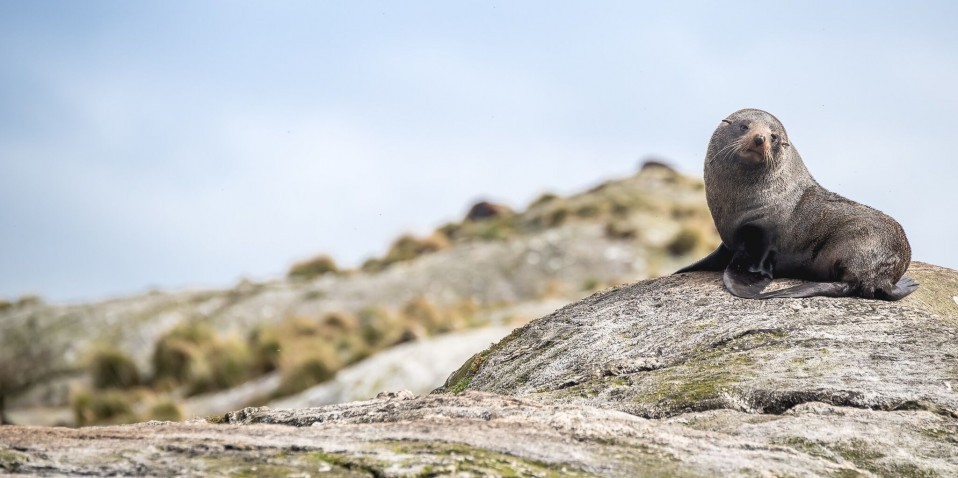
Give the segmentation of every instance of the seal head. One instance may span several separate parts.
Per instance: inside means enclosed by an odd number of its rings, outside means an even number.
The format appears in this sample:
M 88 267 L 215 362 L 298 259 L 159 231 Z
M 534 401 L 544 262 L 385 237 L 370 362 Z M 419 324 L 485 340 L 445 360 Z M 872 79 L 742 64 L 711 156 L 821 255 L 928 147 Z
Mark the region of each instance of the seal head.
M 781 153 L 782 149 L 789 146 L 787 135 L 784 128 L 778 119 L 766 112 L 754 109 L 745 109 L 736 112 L 722 120 L 723 125 L 716 129 L 709 146 L 723 145 L 719 151 L 710 151 L 708 157 L 721 158 L 725 161 L 737 160 L 746 165 L 759 166 L 772 164 Z

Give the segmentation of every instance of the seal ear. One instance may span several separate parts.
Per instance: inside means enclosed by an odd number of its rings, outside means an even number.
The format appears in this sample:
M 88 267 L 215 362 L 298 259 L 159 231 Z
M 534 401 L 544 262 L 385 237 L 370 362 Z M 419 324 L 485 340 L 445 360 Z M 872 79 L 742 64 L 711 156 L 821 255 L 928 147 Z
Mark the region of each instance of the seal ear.
M 724 119 L 721 121 L 727 124 L 732 124 L 732 121 L 728 119 Z

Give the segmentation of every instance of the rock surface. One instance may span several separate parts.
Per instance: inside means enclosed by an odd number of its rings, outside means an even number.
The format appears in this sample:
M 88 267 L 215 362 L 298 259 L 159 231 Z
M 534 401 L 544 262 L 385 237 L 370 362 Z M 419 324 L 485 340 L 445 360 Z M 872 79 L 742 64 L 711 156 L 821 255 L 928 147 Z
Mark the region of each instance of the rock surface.
M 75 429 L 0 427 L 0 471 L 39 474 L 158 474 L 218 475 L 236 473 L 283 475 L 325 472 L 330 476 L 504 475 L 561 476 L 958 476 L 958 295 L 958 272 L 915 262 L 909 274 L 923 284 L 915 294 L 898 303 L 853 299 L 786 299 L 758 301 L 733 298 L 722 287 L 719 274 L 694 273 L 651 280 L 604 291 L 534 321 L 466 362 L 438 393 L 417 397 L 406 391 L 363 402 L 293 410 L 250 408 L 230 413 L 213 423 L 200 421 Z
M 781 413 L 801 403 L 812 402 L 880 410 L 925 409 L 958 418 L 958 304 L 952 299 L 958 292 L 954 271 L 916 263 L 909 272 L 926 286 L 899 303 L 848 298 L 779 299 L 762 301 L 740 299 L 724 292 L 720 273 L 692 273 L 645 281 L 596 294 L 525 326 L 495 347 L 495 352 L 483 357 L 477 371 L 447 385 L 559 403 L 579 403 L 654 418 L 719 408 L 758 413 Z

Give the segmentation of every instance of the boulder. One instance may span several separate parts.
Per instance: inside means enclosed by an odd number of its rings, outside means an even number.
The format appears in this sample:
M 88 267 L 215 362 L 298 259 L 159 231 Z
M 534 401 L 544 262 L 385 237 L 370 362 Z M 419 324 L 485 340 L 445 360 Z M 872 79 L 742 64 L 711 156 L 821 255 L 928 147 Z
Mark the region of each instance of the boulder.
M 326 472 L 330 476 L 499 476 L 958 476 L 958 272 L 915 262 L 908 273 L 923 285 L 903 302 L 821 298 L 756 301 L 736 298 L 725 291 L 718 273 L 691 273 L 649 280 L 604 291 L 531 322 L 467 361 L 437 392 L 417 397 L 409 392 L 385 394 L 368 401 L 301 409 L 248 408 L 209 420 L 76 429 L 0 427 L 0 471 L 42 474 L 156 474 L 215 475 L 241 473 L 281 475 Z M 789 286 L 791 281 L 776 281 L 775 287 Z
M 837 406 L 879 410 L 927 410 L 953 417 L 958 416 L 958 285 L 957 272 L 916 262 L 908 273 L 923 285 L 911 296 L 898 302 L 843 298 L 747 300 L 726 293 L 719 273 L 689 273 L 645 281 L 598 293 L 530 323 L 471 361 L 448 381 L 444 389 L 467 389 L 531 398 L 546 403 L 580 404 L 619 410 L 642 417 L 666 418 L 689 412 L 724 409 L 760 414 L 780 414 L 802 403 L 821 402 Z M 775 287 L 793 285 L 797 281 L 776 281 Z

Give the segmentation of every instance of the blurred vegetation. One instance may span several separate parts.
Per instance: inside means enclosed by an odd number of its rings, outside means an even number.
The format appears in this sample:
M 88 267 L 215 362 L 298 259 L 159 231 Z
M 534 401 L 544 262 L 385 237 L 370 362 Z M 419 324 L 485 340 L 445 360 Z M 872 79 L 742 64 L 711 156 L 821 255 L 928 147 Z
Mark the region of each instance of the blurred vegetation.
M 335 372 L 345 364 L 350 363 L 351 355 L 348 351 L 341 356 L 337 353 L 339 342 L 345 338 L 343 332 L 354 327 L 355 320 L 345 314 L 334 313 L 318 319 L 298 316 L 289 317 L 277 324 L 261 329 L 258 338 L 268 344 L 276 344 L 276 353 L 269 356 L 273 366 L 281 375 L 281 384 L 273 396 L 281 396 L 296 393 L 331 378 Z M 266 349 L 262 345 L 254 343 L 254 348 L 261 350 Z M 267 357 L 259 357 L 259 361 L 266 362 Z
M 290 269 L 287 275 L 289 278 L 310 279 L 326 274 L 340 272 L 334 260 L 327 255 L 320 255 L 307 260 L 295 263 Z
M 16 305 L 19 308 L 26 307 L 35 306 L 43 304 L 43 301 L 41 297 L 36 295 L 24 295 L 17 300 Z
M 474 240 L 502 240 L 513 236 L 516 231 L 515 214 L 508 206 L 481 201 L 472 206 L 464 219 L 460 222 L 450 222 L 438 228 L 430 235 L 420 238 L 406 234 L 394 241 L 384 256 L 366 260 L 360 269 L 366 272 L 379 272 L 396 263 L 412 260 L 421 256 L 450 248 L 452 242 Z
M 129 423 L 139 421 L 139 417 L 133 413 L 133 401 L 129 394 L 117 390 L 106 390 L 108 391 L 80 392 L 73 397 L 73 410 L 77 426 L 83 426 L 95 424 L 106 424 Z
M 409 300 L 395 310 L 379 307 L 365 308 L 357 314 L 335 311 L 316 316 L 289 316 L 279 322 L 257 326 L 244 340 L 219 334 L 202 320 L 182 323 L 165 332 L 156 343 L 151 360 L 152 376 L 146 381 L 128 356 L 110 347 L 97 347 L 91 355 L 88 371 L 93 378 L 93 389 L 75 392 L 72 402 L 77 423 L 83 425 L 117 423 L 151 419 L 174 420 L 183 415 L 173 396 L 188 396 L 230 388 L 272 372 L 280 374 L 280 384 L 267 399 L 291 395 L 331 379 L 341 369 L 388 347 L 427 336 L 480 325 L 476 319 L 478 304 L 471 299 L 442 308 L 420 295 Z
M 152 420 L 171 421 L 178 421 L 183 420 L 184 416 L 182 409 L 175 401 L 167 397 L 165 397 L 158 400 L 149 408 L 148 415 L 148 419 Z
M 181 406 L 167 394 L 155 392 L 145 388 L 138 387 L 125 390 L 116 389 L 92 391 L 80 391 L 74 394 L 72 400 L 72 407 L 76 424 L 78 426 L 118 424 L 140 422 L 149 420 L 178 421 L 183 419 L 184 415 Z
M 33 317 L 22 321 L 6 320 L 0 323 L 0 424 L 11 423 L 6 414 L 7 401 L 35 385 L 52 379 L 60 375 L 74 372 L 76 367 L 66 362 L 64 355 L 72 336 L 73 331 L 69 325 L 43 322 Z M 19 302 L 17 307 L 24 306 Z
M 584 280 L 582 286 L 582 290 L 588 292 L 594 291 L 598 289 L 602 285 L 600 281 L 593 277 L 589 277 Z
M 429 236 L 420 238 L 410 235 L 403 235 L 393 242 L 385 256 L 377 259 L 375 258 L 367 260 L 362 266 L 362 270 L 368 272 L 377 272 L 382 270 L 395 263 L 407 261 L 414 259 L 423 255 L 439 251 L 448 248 L 450 244 L 449 238 L 445 235 L 440 233 L 435 233 Z
M 386 263 L 391 263 L 411 260 L 423 255 L 439 251 L 449 247 L 449 243 L 448 238 L 440 234 L 435 234 L 422 238 L 416 238 L 409 236 L 400 237 L 393 245 L 390 249 L 385 258 Z
M 632 240 L 636 238 L 638 233 L 638 230 L 636 226 L 626 219 L 612 218 L 606 222 L 604 230 L 605 236 L 611 239 L 618 240 Z
M 642 218 L 674 219 L 683 223 L 683 232 L 668 245 L 652 244 L 656 248 L 665 248 L 665 252 L 674 256 L 688 254 L 718 242 L 708 209 L 699 196 L 678 200 L 663 185 L 683 191 L 702 191 L 701 180 L 684 176 L 660 160 L 649 160 L 642 163 L 638 174 L 630 178 L 604 182 L 581 194 L 565 197 L 550 193 L 543 193 L 529 204 L 525 211 L 517 213 L 505 205 L 482 201 L 473 204 L 463 219 L 440 226 L 430 235 L 421 238 L 406 234 L 394 241 L 384 256 L 369 258 L 362 264 L 361 270 L 372 273 L 382 271 L 394 264 L 446 249 L 459 242 L 508 240 L 518 235 L 529 234 L 566 225 L 574 221 L 603 223 L 606 237 L 617 240 L 643 240 L 639 224 L 645 225 Z
M 335 374 L 335 360 L 327 348 L 323 347 L 314 351 L 308 356 L 283 369 L 282 381 L 274 393 L 275 397 L 290 395 L 300 392 L 332 378 Z
M 234 387 L 254 377 L 255 364 L 248 345 L 234 338 L 223 339 L 217 336 L 208 324 L 200 322 L 185 323 L 169 331 L 158 340 L 152 358 L 154 387 L 163 388 L 173 385 L 185 385 L 187 395 L 191 395 Z
M 399 316 L 391 313 L 383 307 L 367 307 L 359 312 L 358 317 L 359 337 L 374 350 L 380 349 L 396 343 L 403 332 L 401 329 L 401 320 Z
M 529 208 L 535 208 L 561 198 L 557 195 L 552 193 L 543 193 L 538 197 L 530 203 Z
M 703 232 L 699 229 L 687 226 L 683 226 L 680 230 L 666 246 L 667 251 L 671 254 L 677 256 L 684 255 L 696 250 L 703 241 Z
M 217 331 L 204 319 L 186 320 L 163 333 L 155 343 L 147 364 L 138 356 L 139 369 L 133 359 L 111 346 L 100 345 L 82 356 L 91 379 L 88 390 L 74 390 L 72 405 L 78 424 L 115 423 L 150 419 L 177 420 L 184 416 L 177 400 L 231 388 L 266 374 L 277 374 L 280 384 L 273 393 L 258 400 L 293 394 L 333 378 L 339 370 L 386 348 L 423 337 L 482 325 L 479 303 L 471 299 L 436 304 L 421 294 L 387 306 L 371 306 L 351 312 L 337 311 L 283 316 L 274 322 L 260 323 L 242 337 Z M 642 244 L 646 249 L 646 272 L 668 271 L 684 257 L 710 251 L 718 242 L 710 216 L 701 197 L 701 181 L 680 175 L 666 165 L 654 162 L 643 165 L 639 174 L 629 178 L 601 183 L 586 193 L 565 197 L 546 192 L 531 202 L 525 211 L 518 213 L 504 205 L 483 201 L 473 204 L 462 219 L 444 224 L 426 236 L 404 235 L 396 239 L 382 256 L 368 259 L 360 269 L 373 273 L 472 241 L 502 241 L 559 227 L 584 225 L 612 240 Z M 27 322 L 10 333 L 0 328 L 0 419 L 5 399 L 62 371 L 63 342 L 48 341 L 48 331 L 38 323 Z M 614 285 L 607 277 L 549 277 L 532 292 L 536 299 L 564 298 Z M 321 255 L 291 265 L 287 277 L 306 280 L 332 274 L 341 275 L 355 272 L 340 269 L 330 256 Z M 262 286 L 243 280 L 232 289 L 215 314 L 262 290 Z M 14 302 L 0 300 L 0 312 L 42 305 L 41 298 L 27 295 Z M 324 302 L 326 290 L 301 288 L 293 293 L 306 302 Z M 190 296 L 197 305 L 215 299 L 215 293 Z M 23 368 L 24 363 L 43 365 Z
M 109 346 L 104 346 L 97 349 L 90 360 L 89 371 L 95 388 L 99 389 L 120 388 L 129 388 L 140 384 L 140 375 L 133 360 L 125 354 L 117 349 Z

